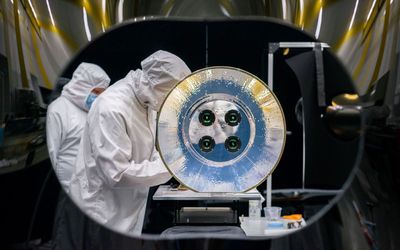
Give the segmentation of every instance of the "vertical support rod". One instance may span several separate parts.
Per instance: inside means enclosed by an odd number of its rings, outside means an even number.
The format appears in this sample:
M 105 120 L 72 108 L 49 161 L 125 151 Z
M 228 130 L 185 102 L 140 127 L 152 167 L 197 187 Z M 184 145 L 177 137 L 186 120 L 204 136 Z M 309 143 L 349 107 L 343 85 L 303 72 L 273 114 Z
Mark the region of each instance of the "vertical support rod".
M 272 51 L 270 50 L 269 54 L 268 55 L 268 84 L 272 92 L 273 88 L 273 58 L 274 56 Z M 270 174 L 267 179 L 266 185 L 267 183 L 266 192 L 266 207 L 271 207 L 272 199 L 272 174 Z
M 272 174 L 268 176 L 267 181 L 266 200 L 266 207 L 271 207 L 272 201 Z
M 274 58 L 273 53 L 270 52 L 268 55 L 268 84 L 271 90 L 273 90 L 273 56 Z

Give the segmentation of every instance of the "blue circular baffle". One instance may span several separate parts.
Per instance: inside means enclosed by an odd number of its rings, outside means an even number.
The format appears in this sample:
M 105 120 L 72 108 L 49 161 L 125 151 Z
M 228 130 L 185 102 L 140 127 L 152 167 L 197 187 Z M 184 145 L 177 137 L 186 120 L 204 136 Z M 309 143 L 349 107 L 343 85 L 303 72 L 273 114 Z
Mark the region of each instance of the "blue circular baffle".
M 278 164 L 284 148 L 286 136 L 286 129 L 285 120 L 282 109 L 275 95 L 271 92 L 266 84 L 253 75 L 240 69 L 229 67 L 210 67 L 195 72 L 180 82 L 169 94 L 163 104 L 159 113 L 157 127 L 157 141 L 160 154 L 164 162 L 173 176 L 185 186 L 195 191 L 204 192 L 241 192 L 249 190 L 255 187 L 265 180 L 272 172 Z

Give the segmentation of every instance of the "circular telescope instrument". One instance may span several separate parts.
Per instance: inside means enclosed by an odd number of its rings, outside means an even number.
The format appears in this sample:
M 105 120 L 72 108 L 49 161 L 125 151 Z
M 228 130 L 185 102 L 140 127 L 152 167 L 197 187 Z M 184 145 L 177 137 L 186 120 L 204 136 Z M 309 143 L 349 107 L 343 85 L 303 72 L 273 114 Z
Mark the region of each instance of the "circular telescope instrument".
M 158 148 L 162 159 L 173 176 L 186 187 L 199 192 L 242 192 L 250 190 L 260 184 L 273 172 L 279 161 L 284 148 L 286 136 L 286 128 L 284 115 L 278 100 L 265 83 L 252 74 L 240 69 L 229 67 L 211 67 L 196 71 L 176 85 L 166 98 L 159 113 L 157 127 L 157 138 Z

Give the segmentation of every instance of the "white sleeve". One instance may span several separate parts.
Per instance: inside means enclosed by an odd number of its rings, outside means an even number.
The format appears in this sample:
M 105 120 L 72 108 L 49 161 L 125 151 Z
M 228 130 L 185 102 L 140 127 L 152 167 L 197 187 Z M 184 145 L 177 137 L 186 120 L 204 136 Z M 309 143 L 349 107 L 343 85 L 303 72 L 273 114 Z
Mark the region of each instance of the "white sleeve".
M 163 184 L 171 178 L 170 174 L 160 158 L 156 156 L 154 161 L 150 161 L 146 160 L 142 162 L 136 162 L 132 161 L 132 147 L 140 146 L 140 142 L 132 142 L 127 134 L 125 124 L 129 121 L 125 121 L 124 117 L 120 113 L 110 111 L 100 112 L 96 110 L 89 124 L 90 132 L 90 139 L 93 155 L 97 166 L 105 179 L 111 187 L 118 188 L 147 187 Z
M 50 159 L 54 169 L 55 169 L 57 173 L 57 161 L 59 152 L 61 145 L 63 132 L 62 129 L 62 123 L 61 119 L 60 114 L 57 113 L 50 110 L 47 112 L 46 125 L 46 137 L 48 150 Z

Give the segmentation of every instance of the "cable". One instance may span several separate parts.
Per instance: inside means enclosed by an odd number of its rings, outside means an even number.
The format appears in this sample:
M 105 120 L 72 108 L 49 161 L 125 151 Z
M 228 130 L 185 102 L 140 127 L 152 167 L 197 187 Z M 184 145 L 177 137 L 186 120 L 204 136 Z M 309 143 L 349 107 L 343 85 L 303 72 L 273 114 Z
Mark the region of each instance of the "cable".
M 46 186 L 51 175 L 53 171 L 53 170 L 50 166 L 50 168 L 46 176 L 39 192 L 38 198 L 35 204 L 31 219 L 28 231 L 26 242 L 26 249 L 29 249 L 29 242 L 32 234 L 33 228 L 37 214 L 40 203 Z

